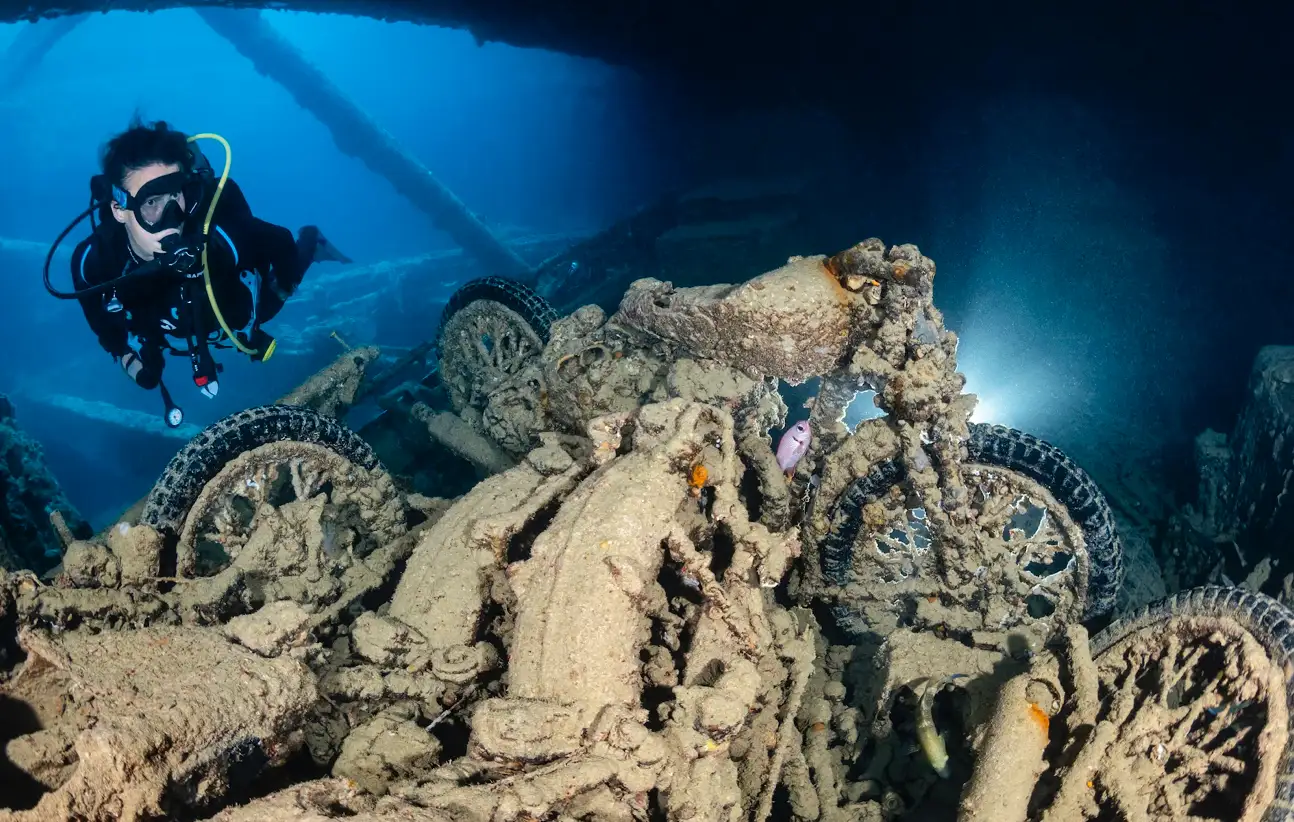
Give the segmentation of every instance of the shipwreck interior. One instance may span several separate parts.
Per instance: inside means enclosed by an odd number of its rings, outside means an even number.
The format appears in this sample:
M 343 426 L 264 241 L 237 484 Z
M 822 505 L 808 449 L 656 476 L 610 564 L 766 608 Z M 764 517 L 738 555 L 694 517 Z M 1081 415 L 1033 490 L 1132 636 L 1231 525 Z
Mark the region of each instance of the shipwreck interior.
M 1294 820 L 1294 494 L 1294 346 L 1288 335 L 1290 245 L 1273 208 L 1294 175 L 1290 114 L 1254 104 L 1294 68 L 1280 41 L 1290 10 L 1227 14 L 1210 7 L 1002 4 L 992 13 L 960 3 L 810 4 L 763 15 L 733 4 L 338 2 L 0 2 L 0 22 L 53 18 L 21 32 L 0 59 L 0 93 L 20 88 L 34 64 L 101 11 L 187 8 L 327 128 L 339 151 L 362 163 L 457 244 L 452 250 L 327 270 L 295 297 L 322 319 L 284 337 L 283 396 L 204 424 L 166 425 L 160 417 L 69 394 L 9 392 L 0 405 L 7 470 L 0 520 L 0 822 L 36 820 L 900 820 Z M 679 118 L 803 117 L 835 165 L 806 174 L 716 181 L 670 194 L 593 233 L 504 234 L 341 89 L 260 12 L 269 6 L 466 29 L 479 39 L 554 50 L 628 67 L 648 80 Z M 1025 333 L 1010 294 L 978 314 L 942 306 L 972 304 L 995 222 L 966 223 L 982 176 L 1009 181 L 1052 127 L 1030 122 L 1020 101 L 1046 96 L 1085 129 L 1084 106 L 1182 132 L 1171 150 L 1148 137 L 1124 158 L 1164 176 L 1178 209 L 1076 205 L 1064 225 L 1032 223 L 1027 202 L 1008 214 L 1038 235 L 1010 264 L 1024 271 L 1060 268 L 1085 282 Z M 85 484 L 126 484 L 107 458 L 90 476 L 48 433 L 68 424 L 99 427 L 159 474 L 134 505 L 85 512 L 69 501 Z M 1056 385 L 1028 370 L 984 382 L 986 348 L 1004 374 L 1018 349 L 1052 345 L 1065 334 L 1161 359 L 1112 373 L 1076 366 Z M 1186 289 L 1196 335 L 1156 334 L 1155 293 Z M 428 316 L 426 338 L 374 343 L 387 312 L 412 305 Z M 1141 220 L 1196 230 L 1193 245 L 1162 250 L 1136 233 Z M 48 248 L 0 238 L 0 266 L 29 269 Z M 949 162 L 949 144 L 1006 146 L 973 170 Z M 1079 151 L 1062 168 L 1075 187 L 1109 175 Z M 1223 223 L 1200 227 L 1204 191 L 1228 204 Z M 1220 315 L 1251 318 L 1222 341 Z M 933 238 L 890 235 L 930 224 Z

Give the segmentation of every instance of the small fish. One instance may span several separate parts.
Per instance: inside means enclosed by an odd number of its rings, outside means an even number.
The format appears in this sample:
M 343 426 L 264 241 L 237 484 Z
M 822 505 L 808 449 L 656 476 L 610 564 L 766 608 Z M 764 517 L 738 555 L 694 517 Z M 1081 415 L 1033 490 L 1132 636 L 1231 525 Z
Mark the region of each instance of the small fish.
M 1244 700 L 1239 702 L 1228 703 L 1223 705 L 1208 707 L 1204 709 L 1212 715 L 1216 716 L 1224 712 L 1239 712 L 1252 703 L 1252 700 Z
M 776 449 L 776 458 L 781 470 L 789 475 L 808 450 L 812 436 L 811 427 L 808 420 L 801 420 L 789 428 L 781 438 Z
M 944 686 L 957 679 L 964 678 L 966 674 L 952 674 L 932 683 L 927 684 L 920 698 L 917 716 L 916 732 L 919 745 L 933 769 L 942 778 L 947 779 L 950 775 L 946 745 L 944 740 L 935 725 L 933 717 L 933 707 L 935 698 Z

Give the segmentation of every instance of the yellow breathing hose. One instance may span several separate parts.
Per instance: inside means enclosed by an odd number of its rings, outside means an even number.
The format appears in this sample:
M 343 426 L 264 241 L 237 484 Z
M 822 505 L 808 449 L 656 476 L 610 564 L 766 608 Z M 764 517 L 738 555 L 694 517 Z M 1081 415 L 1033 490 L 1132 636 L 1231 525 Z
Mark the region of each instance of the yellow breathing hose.
M 203 229 L 204 242 L 202 252 L 202 262 L 204 282 L 210 305 L 221 329 L 238 350 L 250 356 L 259 353 L 243 345 L 227 324 L 217 304 L 213 289 L 208 261 L 208 248 L 210 244 L 210 229 L 216 207 L 230 172 L 232 156 L 229 142 L 219 134 L 211 133 L 202 133 L 188 137 L 187 141 L 192 142 L 204 138 L 217 140 L 223 147 L 225 152 L 224 167 L 217 187 L 206 213 Z M 262 361 L 268 360 L 275 349 L 276 341 L 272 341 L 262 357 Z

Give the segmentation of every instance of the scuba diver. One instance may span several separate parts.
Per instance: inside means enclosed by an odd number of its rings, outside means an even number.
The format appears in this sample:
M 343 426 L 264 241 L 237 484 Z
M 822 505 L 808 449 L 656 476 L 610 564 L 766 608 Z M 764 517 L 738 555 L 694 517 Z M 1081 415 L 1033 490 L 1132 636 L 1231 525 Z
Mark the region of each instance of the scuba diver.
M 58 237 L 46 260 L 45 286 L 53 296 L 77 300 L 100 345 L 141 389 L 161 388 L 168 426 L 179 426 L 184 417 L 162 381 L 165 353 L 189 358 L 193 383 L 210 399 L 218 394 L 220 370 L 210 349 L 233 347 L 259 362 L 271 357 L 276 341 L 263 329 L 300 285 L 313 262 L 352 262 L 326 240 L 316 226 L 304 226 L 294 238 L 289 229 L 255 218 L 238 185 L 229 179 L 230 151 L 222 136 L 211 134 L 189 137 L 160 121 L 148 127 L 136 118 L 129 129 L 110 140 L 103 153 L 101 174 L 91 179 L 91 205 Z M 76 246 L 71 259 L 73 293 L 59 292 L 50 285 L 49 264 L 56 248 L 81 219 L 97 211 L 100 224 Z M 220 141 L 226 152 L 224 171 L 218 178 L 194 141 L 204 136 Z

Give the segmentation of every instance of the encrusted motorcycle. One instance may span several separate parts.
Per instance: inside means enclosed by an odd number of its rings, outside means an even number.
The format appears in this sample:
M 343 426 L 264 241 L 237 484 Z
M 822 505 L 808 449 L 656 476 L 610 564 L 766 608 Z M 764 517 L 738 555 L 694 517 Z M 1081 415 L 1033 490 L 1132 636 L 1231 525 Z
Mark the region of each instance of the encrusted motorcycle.
M 453 501 L 420 497 L 336 417 L 347 403 L 266 405 L 211 425 L 175 458 L 136 518 L 69 549 L 58 586 L 15 577 L 3 587 L 27 660 L 0 690 L 39 709 L 41 729 L 19 734 L 20 770 L 35 781 L 22 820 L 66 811 L 87 819 L 120 819 L 206 808 L 254 792 L 246 780 L 282 764 L 307 762 L 330 773 L 214 817 L 421 819 L 884 819 L 958 806 L 968 819 L 1062 819 L 1029 798 L 1094 818 L 1105 808 L 1131 819 L 1208 818 L 1205 796 L 1240 797 L 1254 813 L 1277 813 L 1286 759 L 1283 607 L 1230 592 L 1192 595 L 1098 635 L 1090 658 L 1051 652 L 1058 638 L 1086 651 L 1083 628 L 1113 611 L 1122 576 L 1122 542 L 1098 485 L 1058 449 L 1022 431 L 968 422 L 974 405 L 956 368 L 957 340 L 930 299 L 935 265 L 915 248 L 869 240 L 837 255 L 804 257 L 737 285 L 682 288 L 651 278 L 634 281 L 614 314 L 587 305 L 562 318 L 526 286 L 494 278 L 469 283 L 449 302 L 440 327 L 435 378 L 387 395 L 384 406 L 482 477 Z M 182 697 L 162 675 L 140 678 L 125 703 L 132 724 L 104 713 L 120 672 L 177 666 L 176 648 L 194 648 Z M 861 392 L 873 392 L 883 416 L 848 427 L 845 411 Z M 779 387 L 816 380 L 807 412 L 791 415 Z M 1158 780 L 1144 805 L 1127 797 L 1134 773 Z M 1165 679 L 1167 670 L 1205 671 L 1213 659 L 1230 660 L 1219 675 Z M 231 676 L 256 699 L 228 699 Z

